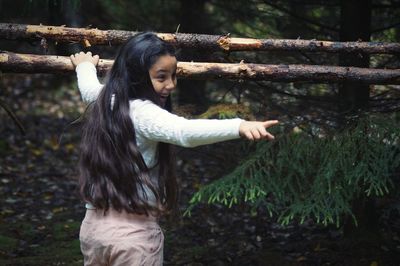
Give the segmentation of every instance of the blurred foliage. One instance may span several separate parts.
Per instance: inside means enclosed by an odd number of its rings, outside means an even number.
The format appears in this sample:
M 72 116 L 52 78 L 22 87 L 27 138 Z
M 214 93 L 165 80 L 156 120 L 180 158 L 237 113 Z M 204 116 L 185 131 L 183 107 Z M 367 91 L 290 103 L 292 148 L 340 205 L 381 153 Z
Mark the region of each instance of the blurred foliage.
M 103 0 L 98 2 L 102 8 L 102 9 L 105 14 L 114 18 L 111 24 L 107 28 L 137 31 L 143 31 L 147 30 L 154 31 L 164 31 L 173 32 L 178 28 L 177 18 L 179 14 L 179 1 L 169 1 L 161 0 L 147 1 L 143 0 L 135 1 L 113 0 Z
M 379 197 L 388 193 L 393 186 L 391 178 L 400 167 L 400 141 L 399 122 L 384 118 L 370 118 L 361 119 L 357 125 L 332 136 L 313 138 L 302 132 L 292 133 L 280 138 L 275 142 L 259 142 L 255 150 L 230 173 L 222 178 L 202 187 L 191 199 L 186 215 L 199 203 L 220 204 L 230 207 L 236 204 L 247 203 L 253 206 L 267 209 L 271 217 L 276 215 L 279 222 L 286 225 L 294 219 L 299 220 L 301 224 L 307 219 L 312 219 L 325 225 L 331 224 L 342 225 L 343 215 L 351 215 L 357 224 L 357 220 L 352 211 L 352 202 L 361 197 Z

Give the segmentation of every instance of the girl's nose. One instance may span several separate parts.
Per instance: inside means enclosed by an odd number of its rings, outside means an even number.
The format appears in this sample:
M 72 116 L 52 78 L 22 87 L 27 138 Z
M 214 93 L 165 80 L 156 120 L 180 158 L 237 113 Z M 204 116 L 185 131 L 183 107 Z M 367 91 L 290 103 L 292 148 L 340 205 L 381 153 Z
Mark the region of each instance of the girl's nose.
M 166 87 L 166 89 L 170 90 L 170 91 L 174 90 L 176 86 L 176 82 L 172 79 L 170 79 Z

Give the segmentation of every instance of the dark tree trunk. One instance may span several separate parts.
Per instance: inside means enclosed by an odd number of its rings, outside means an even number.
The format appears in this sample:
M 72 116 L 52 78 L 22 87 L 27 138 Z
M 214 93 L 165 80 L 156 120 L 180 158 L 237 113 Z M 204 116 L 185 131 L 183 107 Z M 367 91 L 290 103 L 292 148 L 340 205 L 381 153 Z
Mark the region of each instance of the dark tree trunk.
M 372 5 L 371 0 L 341 0 L 341 14 L 340 41 L 369 41 L 371 34 L 371 17 Z M 354 200 L 353 205 L 353 211 L 358 221 L 358 226 L 355 226 L 350 217 L 344 225 L 344 233 L 346 237 L 354 237 L 367 236 L 371 239 L 379 235 L 378 224 L 378 216 L 373 199 L 368 199 L 365 195 L 361 195 L 359 199 Z M 342 114 L 351 114 L 361 110 L 368 110 L 370 91 L 369 86 L 358 82 L 344 82 L 339 88 L 339 94 L 340 106 Z M 369 55 L 364 53 L 352 53 L 348 54 L 341 54 L 339 58 L 341 66 L 348 66 L 369 67 Z M 346 121 L 343 118 L 342 122 Z
M 57 26 L 61 25 L 65 23 L 64 21 L 62 9 L 63 7 L 63 0 L 51 0 L 49 1 L 48 2 L 48 8 L 49 12 L 48 17 L 48 23 L 51 25 L 57 25 Z M 64 43 L 58 43 L 54 46 L 55 52 L 56 54 L 61 55 L 67 55 L 68 53 L 68 46 Z
M 80 22 L 81 22 L 81 18 L 77 15 L 74 9 L 72 1 L 68 0 L 49 0 L 48 3 L 48 11 L 49 9 L 48 20 L 49 24 L 58 26 L 67 24 L 70 27 L 75 27 L 82 26 Z M 74 44 L 72 45 L 68 43 L 60 42 L 56 42 L 54 47 L 56 55 L 70 55 L 74 51 L 79 50 L 78 44 Z
M 341 7 L 340 36 L 340 41 L 369 41 L 371 32 L 371 0 L 341 0 Z M 361 84 L 357 82 L 344 82 L 339 88 L 340 111 L 345 114 L 352 113 L 360 109 L 368 109 L 369 94 L 370 90 L 368 85 Z M 353 53 L 341 54 L 339 58 L 340 64 L 342 66 L 346 66 L 369 67 L 369 55 L 364 53 L 358 52 L 360 53 Z
M 302 35 L 305 26 L 303 22 L 300 21 L 292 16 L 289 16 L 289 23 L 287 29 L 284 31 L 288 32 L 286 34 L 288 39 L 305 39 L 305 36 Z M 304 16 L 306 10 L 304 5 L 289 1 L 289 10 L 293 13 L 297 14 L 305 18 L 305 14 Z
M 186 33 L 204 33 L 206 29 L 205 6 L 205 0 L 181 0 L 181 12 L 180 27 L 179 31 Z M 179 80 L 178 89 L 178 101 L 179 105 L 188 104 L 193 104 L 197 106 L 201 109 L 205 109 L 206 100 L 205 89 L 206 81 L 202 80 L 195 81 L 191 80 Z M 186 61 L 202 61 L 201 51 L 193 49 L 186 49 L 181 51 L 179 56 L 179 60 Z

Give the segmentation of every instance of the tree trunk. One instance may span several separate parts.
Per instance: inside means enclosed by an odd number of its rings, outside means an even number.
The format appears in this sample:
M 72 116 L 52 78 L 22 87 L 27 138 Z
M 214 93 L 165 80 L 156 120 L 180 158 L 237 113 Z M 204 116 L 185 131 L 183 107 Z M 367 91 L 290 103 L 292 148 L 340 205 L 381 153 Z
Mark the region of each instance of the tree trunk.
M 49 0 L 48 3 L 48 23 L 51 25 L 61 25 L 66 22 L 71 25 L 71 21 L 67 21 L 65 15 L 71 11 L 72 10 L 69 10 L 70 5 L 67 5 L 69 1 L 61 0 Z M 67 55 L 71 54 L 68 43 L 62 42 L 58 42 L 54 44 L 52 42 L 51 45 L 54 45 L 55 54 L 60 55 Z
M 340 41 L 370 41 L 371 13 L 371 0 L 341 0 L 341 16 Z M 339 97 L 341 113 L 346 114 L 352 113 L 360 109 L 368 109 L 369 93 L 369 86 L 358 82 L 348 81 L 350 82 L 344 82 L 339 88 Z M 341 66 L 369 67 L 369 55 L 362 52 L 356 53 L 340 54 L 339 60 Z
M 270 65 L 238 63 L 239 64 L 214 63 L 178 62 L 177 76 L 180 78 L 198 79 L 202 80 L 207 79 L 259 80 L 264 80 L 288 82 L 300 81 L 329 82 L 357 81 L 366 84 L 400 84 L 400 70 L 378 69 L 368 69 L 352 67 L 323 66 L 313 65 Z M 0 71 L 4 72 L 23 73 L 60 73 L 73 72 L 74 69 L 69 57 L 20 54 L 5 52 L 0 52 Z M 112 60 L 107 60 L 101 59 L 98 66 L 99 71 L 103 73 L 109 69 L 113 62 Z
M 341 0 L 341 20 L 340 41 L 369 41 L 371 34 L 371 17 L 372 5 L 371 0 Z M 359 222 L 357 227 L 349 218 L 344 225 L 344 233 L 347 238 L 358 237 L 367 237 L 374 242 L 376 237 L 379 237 L 378 216 L 375 206 L 375 200 L 366 198 L 364 194 L 359 199 L 355 199 L 353 203 L 353 212 Z M 343 115 L 342 122 L 346 121 L 345 115 L 355 113 L 361 110 L 367 110 L 369 106 L 370 86 L 356 81 L 345 81 L 339 88 L 339 96 L 341 112 Z M 340 65 L 344 66 L 369 67 L 369 55 L 365 53 L 359 52 L 360 53 L 341 54 L 339 58 Z
M 206 28 L 207 21 L 205 18 L 205 0 L 180 0 L 181 7 L 180 12 L 181 12 L 180 27 L 180 31 L 187 33 L 202 33 L 206 31 L 207 27 Z M 206 109 L 206 104 L 207 100 L 205 92 L 206 80 L 200 80 L 196 81 L 190 80 L 181 80 L 178 85 L 179 88 L 178 93 L 178 101 L 179 105 L 190 104 L 196 105 L 198 109 Z M 184 61 L 202 61 L 202 52 L 197 49 L 185 49 L 180 52 L 178 59 Z

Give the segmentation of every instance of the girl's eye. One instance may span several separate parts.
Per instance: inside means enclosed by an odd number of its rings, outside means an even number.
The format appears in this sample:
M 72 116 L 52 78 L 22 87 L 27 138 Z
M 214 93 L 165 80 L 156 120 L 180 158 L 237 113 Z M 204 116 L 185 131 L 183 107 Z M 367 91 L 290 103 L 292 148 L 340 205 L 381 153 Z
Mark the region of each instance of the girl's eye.
M 165 79 L 165 76 L 159 76 L 158 75 L 157 80 L 162 81 L 166 80 Z

